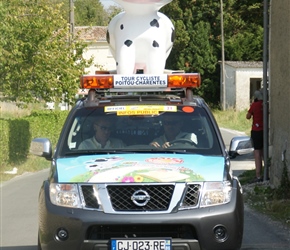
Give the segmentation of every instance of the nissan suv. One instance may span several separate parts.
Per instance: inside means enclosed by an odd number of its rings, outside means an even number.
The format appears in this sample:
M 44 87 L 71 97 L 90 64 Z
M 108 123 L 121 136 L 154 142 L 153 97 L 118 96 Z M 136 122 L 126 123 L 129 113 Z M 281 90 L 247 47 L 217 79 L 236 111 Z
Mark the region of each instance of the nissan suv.
M 120 76 L 110 74 L 87 76 L 81 78 L 82 88 L 88 89 L 87 97 L 79 100 L 70 112 L 64 125 L 55 150 L 48 138 L 34 138 L 31 144 L 31 152 L 52 162 L 48 179 L 44 181 L 39 193 L 39 216 L 38 249 L 47 250 L 148 250 L 239 249 L 242 243 L 244 214 L 242 189 L 237 177 L 233 176 L 230 161 L 230 154 L 236 155 L 244 150 L 241 146 L 248 142 L 248 138 L 234 138 L 235 147 L 228 151 L 225 146 L 218 126 L 208 106 L 203 99 L 192 94 L 192 88 L 200 85 L 199 74 L 172 73 L 154 77 L 149 75 Z M 96 134 L 103 134 L 103 139 L 98 138 Z M 171 132 L 166 131 L 170 126 Z

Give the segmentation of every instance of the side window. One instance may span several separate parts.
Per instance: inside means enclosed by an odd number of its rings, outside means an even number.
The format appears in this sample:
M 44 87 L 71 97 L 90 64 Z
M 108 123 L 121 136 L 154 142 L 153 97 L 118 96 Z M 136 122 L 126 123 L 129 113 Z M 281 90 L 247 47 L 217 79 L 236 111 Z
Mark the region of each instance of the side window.
M 183 114 L 181 118 L 179 118 L 183 120 L 183 126 L 182 130 L 188 133 L 192 133 L 196 135 L 198 147 L 200 149 L 211 149 L 214 147 L 214 143 L 216 139 L 213 129 L 213 127 L 206 112 L 201 108 L 196 107 L 194 112 L 187 114 Z
M 76 149 L 77 147 L 79 133 L 81 125 L 78 118 L 75 118 L 69 132 L 67 140 L 67 144 L 69 149 Z
M 93 136 L 94 131 L 93 128 L 93 117 L 86 116 L 84 117 L 76 117 L 73 122 L 69 132 L 67 142 L 68 148 L 72 150 L 77 149 L 80 143 L 85 140 Z
M 198 129 L 198 135 L 200 138 L 200 142 L 202 147 L 207 148 L 211 148 L 213 145 L 213 137 L 211 128 L 209 125 L 208 119 L 205 117 L 200 117 L 200 122 L 199 120 L 200 125 Z
M 186 117 L 184 120 L 183 128 L 182 129 L 184 132 L 191 133 L 195 134 L 196 136 L 199 148 L 207 148 L 209 147 L 208 136 L 206 132 L 205 125 L 206 120 L 199 116 L 195 117 L 196 116 L 189 116 L 191 117 Z

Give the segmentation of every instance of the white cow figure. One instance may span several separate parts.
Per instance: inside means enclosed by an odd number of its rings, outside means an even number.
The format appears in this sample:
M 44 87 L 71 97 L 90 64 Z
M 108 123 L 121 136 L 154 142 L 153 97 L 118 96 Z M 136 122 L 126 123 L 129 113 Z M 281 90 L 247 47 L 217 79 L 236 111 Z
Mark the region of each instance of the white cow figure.
M 134 74 L 141 71 L 145 74 L 162 74 L 164 71 L 166 60 L 172 48 L 175 35 L 174 27 L 169 18 L 157 10 L 173 0 L 112 0 L 124 7 L 124 11 L 115 16 L 111 21 L 108 27 L 107 40 L 110 46 L 111 51 L 116 61 L 117 71 L 118 74 Z

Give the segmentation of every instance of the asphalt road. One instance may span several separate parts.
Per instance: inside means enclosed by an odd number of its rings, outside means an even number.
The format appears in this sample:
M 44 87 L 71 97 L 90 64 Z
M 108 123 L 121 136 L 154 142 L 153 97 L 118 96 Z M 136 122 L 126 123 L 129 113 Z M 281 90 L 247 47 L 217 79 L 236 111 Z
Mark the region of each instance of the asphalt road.
M 0 245 L 2 250 L 36 250 L 37 236 L 37 213 L 38 215 L 37 207 L 38 193 L 43 181 L 48 175 L 48 169 L 34 174 L 28 173 L 18 177 L 16 177 L 9 181 L 3 184 L 0 190 L 1 199 L 0 212 L 1 225 L 0 226 Z
M 44 179 L 48 177 L 48 170 L 44 170 L 34 174 L 28 173 L 13 179 L 1 185 L 0 190 L 0 250 L 37 250 L 37 208 L 38 192 Z M 253 212 L 246 205 L 245 210 L 245 220 L 244 237 L 242 247 L 243 250 L 268 250 L 276 249 L 283 250 L 290 249 L 290 230 L 285 228 L 279 223 L 273 221 L 263 215 Z M 255 168 L 252 155 L 239 157 L 232 161 L 232 166 L 234 174 L 238 174 L 246 170 Z M 232 137 L 236 135 L 236 131 L 225 130 L 221 130 L 226 144 L 228 146 Z

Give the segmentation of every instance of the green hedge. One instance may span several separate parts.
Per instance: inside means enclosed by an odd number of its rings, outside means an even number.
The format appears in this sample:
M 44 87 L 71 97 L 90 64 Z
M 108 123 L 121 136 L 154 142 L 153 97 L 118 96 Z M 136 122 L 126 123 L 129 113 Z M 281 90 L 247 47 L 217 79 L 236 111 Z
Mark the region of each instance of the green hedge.
M 30 143 L 33 138 L 40 137 L 44 137 L 49 138 L 54 146 L 56 145 L 61 129 L 68 114 L 68 111 L 37 111 L 26 117 L 14 119 L 1 119 L 0 122 L 0 166 L 7 164 L 19 164 L 25 161 L 29 152 Z
M 26 118 L 27 121 L 29 121 L 31 134 L 31 138 L 42 137 L 49 138 L 54 146 L 56 144 L 63 125 L 68 114 L 68 112 L 66 111 L 43 111 L 41 112 L 35 112 Z
M 19 163 L 25 161 L 29 152 L 29 148 L 31 137 L 30 131 L 29 128 L 29 122 L 25 120 L 21 119 L 16 119 L 14 120 L 9 120 L 9 128 L 8 126 L 9 132 L 8 130 L 9 135 L 8 139 L 9 157 L 9 162 L 14 163 Z
M 8 162 L 9 158 L 9 148 L 8 144 L 9 138 L 9 121 L 1 119 L 0 122 L 0 165 L 1 167 L 4 163 Z

